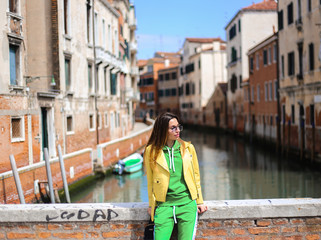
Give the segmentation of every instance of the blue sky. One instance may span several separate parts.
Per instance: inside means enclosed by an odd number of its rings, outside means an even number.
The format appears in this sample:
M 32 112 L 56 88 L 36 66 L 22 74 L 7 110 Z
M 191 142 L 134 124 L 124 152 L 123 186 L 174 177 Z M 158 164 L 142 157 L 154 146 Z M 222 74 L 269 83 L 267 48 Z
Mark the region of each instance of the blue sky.
M 263 1 L 264 0 L 183 0 L 130 0 L 135 4 L 137 23 L 137 29 L 136 34 L 138 42 L 138 59 L 146 59 L 151 58 L 156 51 L 175 52 L 181 48 L 186 37 L 220 37 L 226 41 L 225 31 L 225 27 L 230 20 L 234 17 L 241 8 Z

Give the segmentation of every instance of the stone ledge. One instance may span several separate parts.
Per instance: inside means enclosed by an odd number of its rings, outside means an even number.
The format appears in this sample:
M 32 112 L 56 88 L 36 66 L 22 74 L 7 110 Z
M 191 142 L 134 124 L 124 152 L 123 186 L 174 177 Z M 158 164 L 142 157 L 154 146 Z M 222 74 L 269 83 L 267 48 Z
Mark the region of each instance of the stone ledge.
M 0 222 L 6 223 L 21 222 L 45 222 L 49 223 L 58 222 L 95 222 L 118 221 L 147 221 L 149 218 L 147 211 L 148 203 L 87 203 L 85 204 L 27 204 L 25 205 L 15 204 L 0 205 Z M 269 218 L 292 217 L 312 217 L 321 216 L 321 199 L 305 198 L 307 199 L 277 199 L 255 200 L 240 200 L 218 201 L 206 201 L 205 204 L 209 207 L 208 211 L 200 216 L 200 220 L 215 219 L 252 219 Z

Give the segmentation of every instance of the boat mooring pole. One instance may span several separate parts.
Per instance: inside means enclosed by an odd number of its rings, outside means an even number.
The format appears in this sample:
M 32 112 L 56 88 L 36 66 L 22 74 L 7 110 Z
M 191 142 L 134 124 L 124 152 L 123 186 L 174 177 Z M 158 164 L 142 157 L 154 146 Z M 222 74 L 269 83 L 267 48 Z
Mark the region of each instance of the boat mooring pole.
M 69 192 L 68 185 L 66 177 L 65 167 L 64 164 L 64 160 L 62 154 L 61 146 L 59 144 L 58 147 L 59 160 L 60 164 L 61 172 L 63 182 L 65 195 L 67 203 L 71 203 Z
M 15 159 L 13 155 L 12 154 L 9 156 L 12 169 L 12 170 L 14 177 L 15 182 L 18 193 L 18 194 L 20 201 L 21 204 L 25 204 L 25 201 L 23 193 L 19 176 L 16 165 Z
M 48 150 L 47 148 L 44 148 L 44 152 L 46 168 L 48 183 L 49 187 L 50 197 L 51 203 L 55 203 L 54 191 L 53 190 L 53 185 L 51 172 L 50 165 Z

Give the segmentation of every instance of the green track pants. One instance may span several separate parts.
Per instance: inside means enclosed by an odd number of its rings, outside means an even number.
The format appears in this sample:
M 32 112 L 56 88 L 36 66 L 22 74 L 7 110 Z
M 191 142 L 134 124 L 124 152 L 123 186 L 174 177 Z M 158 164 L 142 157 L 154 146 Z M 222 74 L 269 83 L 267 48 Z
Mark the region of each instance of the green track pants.
M 195 200 L 190 203 L 185 205 L 177 206 L 160 206 L 156 208 L 154 220 L 155 225 L 154 232 L 154 240 L 169 240 L 171 236 L 173 229 L 175 223 L 177 223 L 178 231 L 178 240 L 191 240 L 195 239 L 196 230 L 197 226 L 197 205 Z

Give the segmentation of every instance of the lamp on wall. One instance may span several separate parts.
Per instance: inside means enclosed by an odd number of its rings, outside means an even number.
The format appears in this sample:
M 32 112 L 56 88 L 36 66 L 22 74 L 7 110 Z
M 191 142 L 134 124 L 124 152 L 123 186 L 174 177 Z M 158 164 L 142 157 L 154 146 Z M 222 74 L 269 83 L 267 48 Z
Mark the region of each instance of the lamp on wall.
M 56 86 L 56 84 L 55 80 L 54 75 L 51 75 L 47 76 L 39 76 L 33 77 L 29 76 L 25 76 L 26 82 L 26 84 L 33 82 L 35 80 L 43 78 L 51 78 L 50 86 L 52 86 L 52 87 Z

